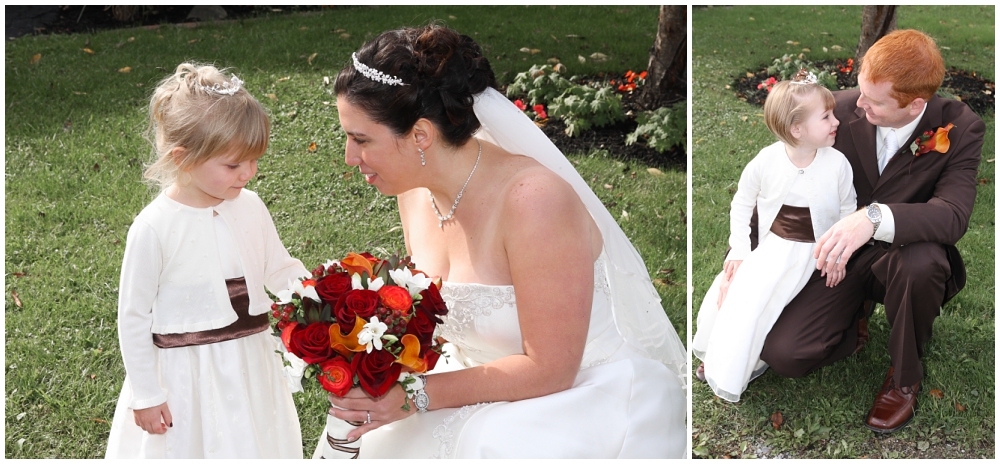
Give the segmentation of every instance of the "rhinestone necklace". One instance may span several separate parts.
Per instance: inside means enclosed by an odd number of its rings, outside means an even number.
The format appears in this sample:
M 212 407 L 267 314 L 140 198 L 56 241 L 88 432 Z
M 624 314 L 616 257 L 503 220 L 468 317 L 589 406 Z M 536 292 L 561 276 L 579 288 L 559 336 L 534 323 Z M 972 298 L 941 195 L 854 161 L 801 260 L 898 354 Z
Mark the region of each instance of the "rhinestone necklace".
M 443 229 L 443 222 L 452 219 L 461 199 L 463 194 L 475 171 L 481 158 L 482 150 L 481 142 L 477 139 L 477 143 L 479 144 L 479 148 L 476 162 L 473 167 L 467 179 L 461 189 L 458 193 L 448 215 L 446 216 L 442 216 L 436 205 L 436 203 L 432 193 L 428 190 L 432 207 L 439 221 L 439 228 Z

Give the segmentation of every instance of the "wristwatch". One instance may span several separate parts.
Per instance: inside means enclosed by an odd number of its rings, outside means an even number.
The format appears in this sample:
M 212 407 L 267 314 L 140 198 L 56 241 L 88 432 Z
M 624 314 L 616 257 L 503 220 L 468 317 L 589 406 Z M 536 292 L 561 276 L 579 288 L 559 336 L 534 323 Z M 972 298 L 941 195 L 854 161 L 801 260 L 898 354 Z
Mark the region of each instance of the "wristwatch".
M 881 211 L 876 203 L 871 203 L 866 208 L 866 215 L 868 219 L 872 222 L 873 227 L 873 231 L 872 238 L 874 235 L 881 223 L 882 217 Z
M 420 380 L 421 384 L 420 388 L 415 390 L 413 396 L 414 405 L 416 406 L 419 412 L 426 412 L 429 405 L 429 398 L 424 389 L 426 382 L 425 376 L 422 374 L 417 376 Z

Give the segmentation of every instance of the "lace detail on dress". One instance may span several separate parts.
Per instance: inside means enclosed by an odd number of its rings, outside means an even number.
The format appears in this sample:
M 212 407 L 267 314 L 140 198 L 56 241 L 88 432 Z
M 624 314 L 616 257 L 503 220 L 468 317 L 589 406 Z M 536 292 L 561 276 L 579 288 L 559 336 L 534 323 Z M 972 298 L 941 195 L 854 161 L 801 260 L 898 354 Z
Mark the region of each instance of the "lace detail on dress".
M 442 424 L 437 426 L 432 432 L 432 436 L 439 440 L 439 444 L 438 454 L 431 457 L 437 459 L 446 458 L 452 456 L 454 452 L 454 431 L 449 425 L 457 418 L 464 419 L 468 418 L 470 414 L 481 406 L 491 404 L 489 402 L 463 406 L 442 421 Z
M 595 291 L 599 291 L 609 297 L 611 296 L 609 282 L 606 269 L 607 263 L 603 252 L 595 262 L 595 279 L 594 283 Z
M 445 284 L 441 288 L 442 298 L 449 303 L 449 311 L 442 329 L 442 334 L 447 340 L 458 341 L 464 339 L 464 333 L 467 329 L 471 329 L 475 318 L 482 316 L 490 316 L 493 310 L 498 310 L 508 305 L 515 306 L 514 286 L 492 286 L 476 284 Z

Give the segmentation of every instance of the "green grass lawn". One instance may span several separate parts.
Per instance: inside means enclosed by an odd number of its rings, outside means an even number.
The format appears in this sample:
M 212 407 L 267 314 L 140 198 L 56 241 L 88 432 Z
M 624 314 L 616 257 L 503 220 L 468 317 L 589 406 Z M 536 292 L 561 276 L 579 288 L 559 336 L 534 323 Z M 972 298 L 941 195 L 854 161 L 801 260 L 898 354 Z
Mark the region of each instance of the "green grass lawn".
M 272 144 L 251 187 L 266 201 L 287 249 L 309 267 L 349 251 L 402 249 L 402 237 L 394 198 L 381 196 L 343 161 L 344 136 L 339 127 L 331 86 L 325 85 L 350 58 L 351 52 L 380 31 L 437 20 L 475 38 L 485 49 L 502 84 L 511 81 L 516 73 L 554 57 L 561 59 L 572 74 L 620 73 L 645 69 L 658 22 L 656 7 L 485 7 L 441 6 L 433 7 L 357 7 L 181 28 L 165 24 L 157 29 L 116 30 L 86 35 L 25 37 L 5 43 L 5 354 L 5 458 L 103 458 L 114 408 L 125 373 L 118 348 L 116 321 L 117 285 L 126 232 L 134 217 L 156 194 L 140 182 L 143 165 L 150 158 L 150 146 L 140 135 L 147 125 L 146 106 L 152 87 L 185 59 L 232 67 L 272 114 Z M 616 160 L 600 149 L 568 155 L 630 236 L 657 282 L 664 307 L 683 340 L 686 336 L 686 188 L 684 172 L 649 173 L 644 165 Z M 328 402 L 317 385 L 297 396 L 306 456 L 310 456 L 323 423 Z M 589 57 L 598 51 L 608 57 L 601 63 Z
M 706 385 L 695 382 L 692 395 L 693 420 L 692 445 L 696 457 L 722 457 L 994 457 L 995 412 L 995 273 L 995 134 L 995 115 L 983 116 L 987 129 L 980 168 L 978 194 L 968 233 L 958 244 L 968 268 L 968 283 L 963 291 L 943 308 L 923 358 L 926 374 L 915 419 L 908 427 L 885 438 L 877 438 L 862 425 L 890 361 L 886 350 L 889 328 L 881 307 L 873 318 L 871 342 L 861 354 L 797 379 L 788 379 L 769 372 L 751 384 L 738 405 L 717 399 Z M 827 7 L 732 7 L 694 8 L 692 19 L 692 249 L 693 321 L 712 278 L 721 270 L 728 233 L 728 208 L 742 169 L 761 149 L 775 140 L 763 124 L 762 109 L 737 100 L 728 85 L 748 71 L 755 72 L 782 55 L 804 53 L 810 61 L 852 57 L 860 32 L 861 7 Z M 995 80 L 994 6 L 942 7 L 905 7 L 898 8 L 898 27 L 923 29 L 937 40 L 947 65 L 975 72 L 991 80 Z M 774 412 L 782 412 L 785 423 L 775 431 L 769 418 Z M 936 388 L 944 397 L 938 400 L 927 393 Z

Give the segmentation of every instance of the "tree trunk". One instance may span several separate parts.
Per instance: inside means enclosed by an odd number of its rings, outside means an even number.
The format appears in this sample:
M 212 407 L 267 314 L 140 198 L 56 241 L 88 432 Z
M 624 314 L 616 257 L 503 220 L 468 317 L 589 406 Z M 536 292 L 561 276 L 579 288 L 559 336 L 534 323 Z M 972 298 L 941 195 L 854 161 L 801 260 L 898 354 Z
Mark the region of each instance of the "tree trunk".
M 650 52 L 646 81 L 638 98 L 638 102 L 644 109 L 651 110 L 684 99 L 686 92 L 686 37 L 687 9 L 686 5 L 674 6 L 666 5 L 660 7 L 658 32 Z
M 896 6 L 863 6 L 861 34 L 855 55 L 855 62 L 860 65 L 861 60 L 871 46 L 883 36 L 896 29 Z

